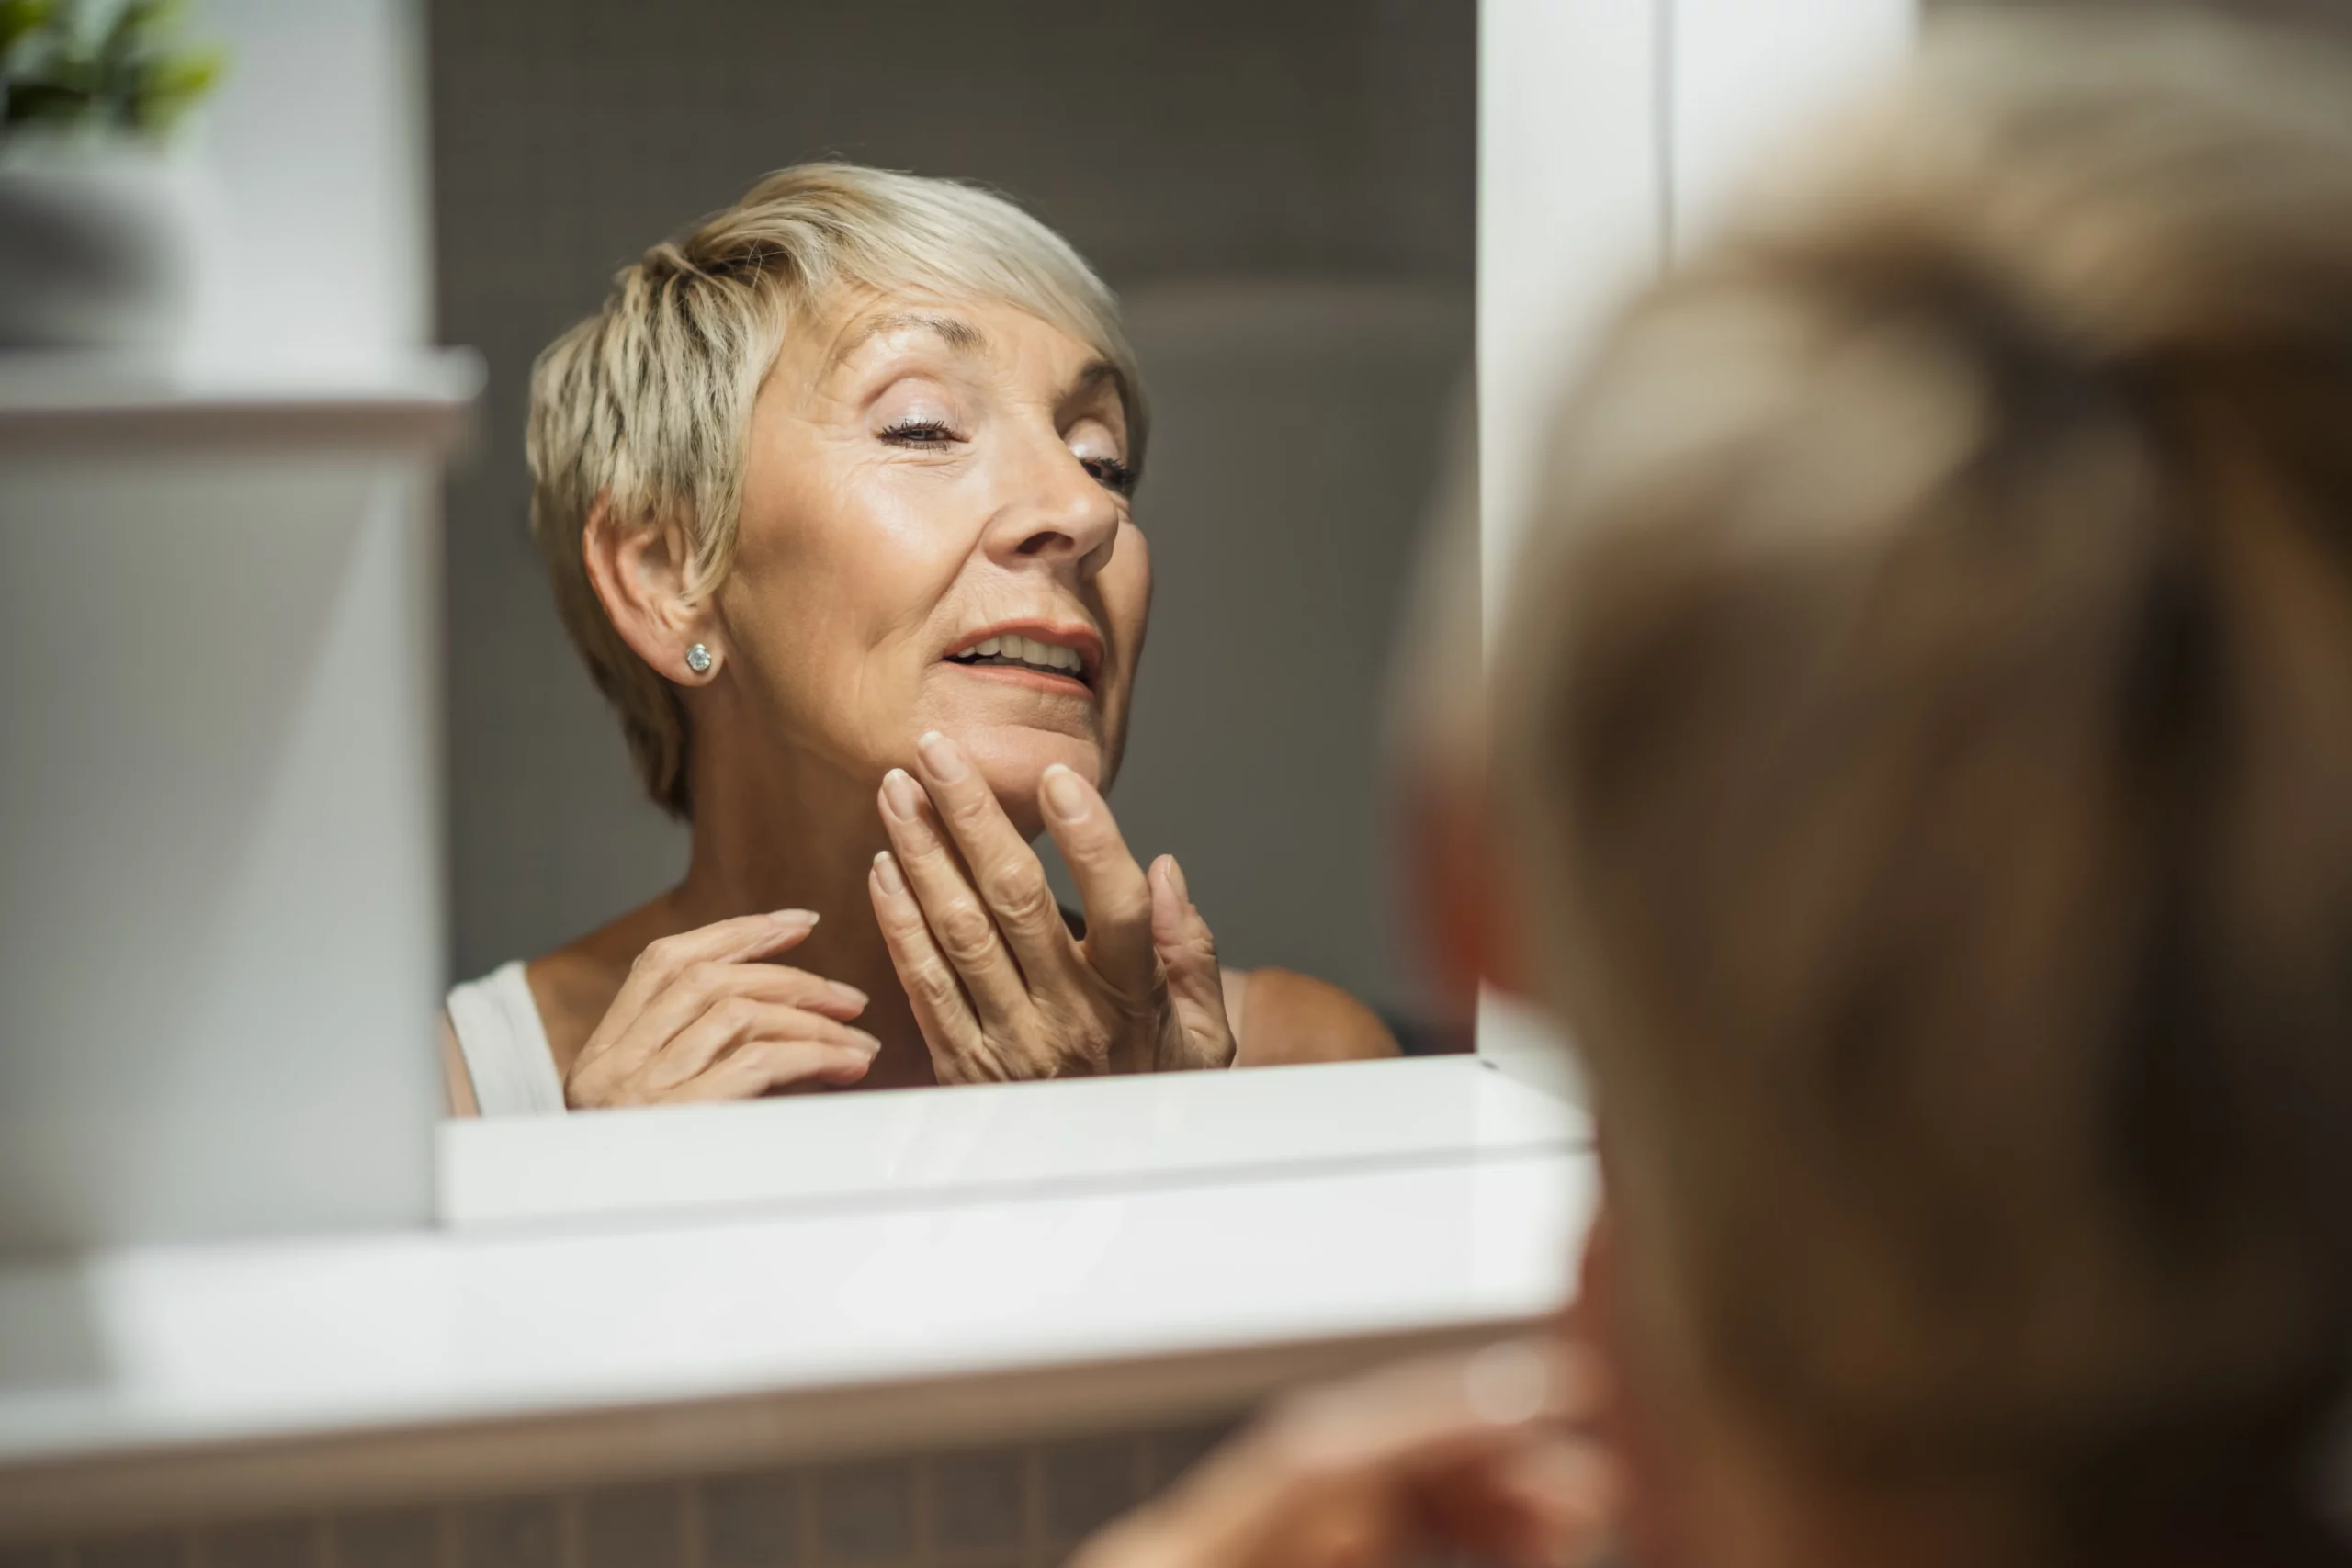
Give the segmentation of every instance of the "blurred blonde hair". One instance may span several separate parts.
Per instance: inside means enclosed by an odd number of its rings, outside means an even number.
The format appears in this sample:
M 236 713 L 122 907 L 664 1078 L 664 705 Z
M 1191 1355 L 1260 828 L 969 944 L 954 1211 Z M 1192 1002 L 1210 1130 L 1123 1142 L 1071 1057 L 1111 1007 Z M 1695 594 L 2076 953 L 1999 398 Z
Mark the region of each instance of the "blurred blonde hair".
M 2352 76 L 2324 51 L 2223 25 L 2140 17 L 1942 28 L 1911 73 L 1625 317 L 1560 418 L 1498 662 L 1498 773 L 1556 1000 L 1592 1070 L 1638 1303 L 1708 1384 L 1844 1461 L 2005 1474 L 2056 1517 L 2124 1518 L 2165 1495 L 2214 1500 L 2217 1479 L 2278 1475 L 2340 1390 L 2352 1337 Z
M 688 592 L 707 595 L 726 577 L 736 537 L 745 448 L 753 401 L 789 331 L 817 330 L 846 288 L 1012 303 L 1083 341 L 1114 368 L 1128 414 L 1130 462 L 1140 470 L 1148 428 L 1139 374 L 1113 296 L 1067 242 L 1006 199 L 968 185 L 838 163 L 814 163 L 768 175 L 740 201 L 621 270 L 603 307 L 551 343 L 533 367 L 526 446 L 534 487 L 530 520 L 562 621 L 600 689 L 617 710 L 646 792 L 673 816 L 689 817 L 686 716 L 673 683 L 641 661 L 616 632 L 585 572 L 582 540 L 591 512 L 601 505 L 610 525 L 676 529 L 689 562 Z

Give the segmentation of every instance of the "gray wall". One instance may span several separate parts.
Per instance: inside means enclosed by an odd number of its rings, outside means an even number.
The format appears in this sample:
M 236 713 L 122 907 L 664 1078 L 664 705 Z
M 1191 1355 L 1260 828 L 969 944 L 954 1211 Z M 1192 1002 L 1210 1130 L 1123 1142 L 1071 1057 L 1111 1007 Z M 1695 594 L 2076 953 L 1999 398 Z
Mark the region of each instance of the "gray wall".
M 741 0 L 435 0 L 429 28 L 440 337 L 482 350 L 491 369 L 484 449 L 451 484 L 447 560 L 455 974 L 547 949 L 645 897 L 680 871 L 684 836 L 636 796 L 616 728 L 557 627 L 526 536 L 520 432 L 527 365 L 539 345 L 599 300 L 613 268 L 779 164 L 828 154 L 992 183 L 1063 231 L 1128 299 L 1159 426 L 1139 510 L 1161 573 L 1128 769 L 1114 801 L 1138 847 L 1178 852 L 1234 963 L 1289 962 L 1393 1006 L 1409 998 L 1389 931 L 1376 769 L 1375 690 L 1433 460 L 1440 412 L 1469 360 L 1475 115 L 1475 0 L 1159 0 L 1142 5 Z

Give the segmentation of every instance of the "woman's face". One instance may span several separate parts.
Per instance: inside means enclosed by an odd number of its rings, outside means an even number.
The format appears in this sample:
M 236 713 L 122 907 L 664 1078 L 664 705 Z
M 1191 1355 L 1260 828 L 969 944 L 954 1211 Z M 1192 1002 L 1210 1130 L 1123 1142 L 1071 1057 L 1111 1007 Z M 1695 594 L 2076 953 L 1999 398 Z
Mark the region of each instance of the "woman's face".
M 1127 430 L 1116 378 L 1089 344 L 1012 306 L 865 295 L 836 313 L 825 330 L 795 333 L 760 391 L 752 418 L 737 555 L 715 604 L 734 670 L 781 739 L 871 784 L 890 767 L 911 765 L 916 738 L 934 728 L 960 741 L 1024 832 L 1037 831 L 1036 786 L 1044 768 L 1057 761 L 1106 785 L 1120 752 L 1150 593 L 1148 553 L 1130 514 Z

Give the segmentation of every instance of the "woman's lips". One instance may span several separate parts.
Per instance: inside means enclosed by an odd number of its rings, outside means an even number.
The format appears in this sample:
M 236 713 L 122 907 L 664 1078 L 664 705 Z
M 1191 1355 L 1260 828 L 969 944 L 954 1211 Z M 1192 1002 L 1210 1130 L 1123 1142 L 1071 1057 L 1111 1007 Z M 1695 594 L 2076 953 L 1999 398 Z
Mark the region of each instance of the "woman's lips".
M 1101 637 L 1082 623 L 1031 618 L 1001 622 L 967 632 L 944 652 L 946 658 L 960 664 L 1021 664 L 1050 673 L 1072 676 L 1090 684 L 1103 662 L 1105 651 Z
M 963 664 L 951 660 L 943 661 L 949 667 L 972 677 L 1046 694 L 1091 700 L 1093 692 L 1085 682 L 1073 675 L 1057 673 L 1022 665 L 1001 664 L 982 665 Z

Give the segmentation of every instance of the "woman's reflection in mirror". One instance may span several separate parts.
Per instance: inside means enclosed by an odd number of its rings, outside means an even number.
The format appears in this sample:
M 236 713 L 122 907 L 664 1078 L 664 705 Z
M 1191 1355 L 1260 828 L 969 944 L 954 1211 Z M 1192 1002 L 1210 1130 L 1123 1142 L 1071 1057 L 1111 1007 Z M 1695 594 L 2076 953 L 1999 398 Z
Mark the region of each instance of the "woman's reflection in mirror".
M 841 164 L 807 164 L 769 176 L 736 205 L 624 269 L 605 303 L 542 354 L 531 382 L 532 525 L 565 626 L 619 717 L 645 790 L 692 828 L 690 866 L 677 886 L 564 947 L 453 990 L 443 1046 L 454 1111 L 492 1114 L 754 1097 L 801 1090 L 1182 1070 L 1394 1055 L 1386 1029 L 1353 998 L 1304 975 L 1221 968 L 1210 926 L 1172 855 L 1146 862 L 1125 840 L 1105 796 L 1120 761 L 1151 594 L 1150 554 L 1134 508 L 1148 433 L 1141 378 L 1109 292 L 1065 242 L 1006 200 L 957 184 Z M 1083 907 L 1061 908 L 1032 843 L 1045 833 L 1059 848 Z

